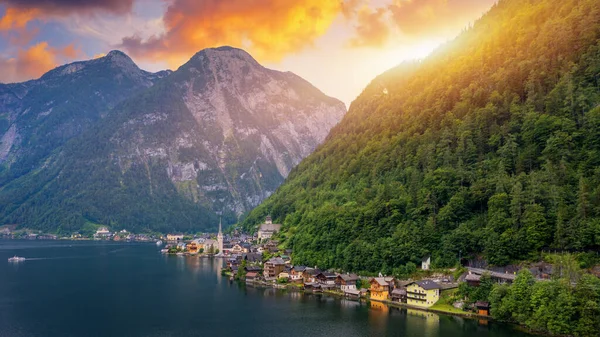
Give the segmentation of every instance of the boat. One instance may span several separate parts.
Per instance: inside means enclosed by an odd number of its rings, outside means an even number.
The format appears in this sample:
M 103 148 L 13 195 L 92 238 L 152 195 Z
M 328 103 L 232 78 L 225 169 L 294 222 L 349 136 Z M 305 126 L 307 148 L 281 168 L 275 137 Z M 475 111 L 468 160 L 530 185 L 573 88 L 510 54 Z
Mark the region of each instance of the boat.
M 157 247 L 158 246 L 159 246 L 163 244 L 163 241 L 159 240 L 156 242 Z
M 8 258 L 8 262 L 19 262 L 24 261 L 27 259 L 23 257 L 19 257 L 15 255 L 14 257 Z
M 168 249 L 161 249 L 161 253 L 165 254 L 168 253 Z

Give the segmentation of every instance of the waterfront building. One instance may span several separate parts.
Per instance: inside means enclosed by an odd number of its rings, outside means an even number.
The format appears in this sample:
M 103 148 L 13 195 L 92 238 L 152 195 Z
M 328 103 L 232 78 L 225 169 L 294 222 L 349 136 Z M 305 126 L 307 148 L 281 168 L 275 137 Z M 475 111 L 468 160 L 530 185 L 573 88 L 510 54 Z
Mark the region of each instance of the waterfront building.
M 208 239 L 204 241 L 204 252 L 207 253 L 214 254 L 214 253 L 218 247 L 218 243 L 216 240 Z
M 284 261 L 280 258 L 278 256 L 267 261 L 264 265 L 263 274 L 265 278 L 273 278 L 280 274 L 284 269 L 285 265 Z
M 358 276 L 354 274 L 341 274 L 339 275 L 338 275 L 335 282 L 337 286 L 338 287 L 343 291 L 350 289 L 352 289 L 356 290 L 356 284 L 358 280 Z
M 179 241 L 183 240 L 184 235 L 179 233 L 177 234 L 167 234 L 167 240 L 170 241 Z
M 422 280 L 409 283 L 407 286 L 407 304 L 420 307 L 429 307 L 436 303 L 439 299 L 440 295 L 441 286 L 435 282 L 430 280 Z
M 390 285 L 388 281 L 383 277 L 377 277 L 370 280 L 370 298 L 376 300 L 387 300 L 389 296 L 390 290 Z
M 99 237 L 105 237 L 110 235 L 111 233 L 107 227 L 100 227 L 96 232 L 96 236 Z
M 191 254 L 197 254 L 199 251 L 200 247 L 197 241 L 191 241 L 187 246 L 187 251 Z
M 391 299 L 393 302 L 406 303 L 407 303 L 407 293 L 406 289 L 401 288 L 397 288 L 393 290 L 391 294 Z

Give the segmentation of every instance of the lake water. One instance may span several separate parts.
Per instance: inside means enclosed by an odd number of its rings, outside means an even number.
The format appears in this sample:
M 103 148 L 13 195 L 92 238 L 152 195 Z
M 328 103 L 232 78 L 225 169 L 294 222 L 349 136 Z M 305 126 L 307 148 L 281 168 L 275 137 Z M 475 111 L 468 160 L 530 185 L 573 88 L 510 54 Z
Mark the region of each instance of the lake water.
M 27 336 L 176 336 L 180 337 L 191 336 L 381 336 L 428 337 L 467 336 L 490 337 L 529 336 L 503 324 L 483 324 L 478 321 L 405 309 L 393 309 L 383 305 L 354 302 L 325 295 L 314 295 L 282 290 L 256 288 L 231 282 L 220 274 L 220 263 L 216 260 L 187 257 L 162 256 L 154 244 L 56 241 L 0 241 L 0 337 Z M 16 264 L 8 263 L 7 259 L 14 255 L 26 257 L 26 261 Z

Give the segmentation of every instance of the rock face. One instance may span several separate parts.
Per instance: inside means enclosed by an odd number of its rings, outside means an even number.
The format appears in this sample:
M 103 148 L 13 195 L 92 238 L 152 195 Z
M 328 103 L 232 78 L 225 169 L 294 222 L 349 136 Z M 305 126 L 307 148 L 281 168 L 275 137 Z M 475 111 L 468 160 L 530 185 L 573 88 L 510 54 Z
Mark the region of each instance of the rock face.
M 169 72 L 150 73 L 142 70 L 123 52 L 113 51 L 104 57 L 92 60 L 72 63 L 57 68 L 47 73 L 37 80 L 13 84 L 0 84 L 0 185 L 13 178 L 21 176 L 39 165 L 41 160 L 70 139 L 86 131 L 118 103 L 143 89 L 151 87 L 155 81 L 169 74 Z
M 69 224 L 70 228 L 80 226 L 87 221 L 102 223 L 114 222 L 130 228 L 143 225 L 159 229 L 176 228 L 182 230 L 215 226 L 214 212 L 225 213 L 225 220 L 234 221 L 238 216 L 254 207 L 275 191 L 292 169 L 324 140 L 330 129 L 340 121 L 347 110 L 342 102 L 326 96 L 306 81 L 294 74 L 265 69 L 245 51 L 228 47 L 202 50 L 176 71 L 157 83 L 140 93 L 122 102 L 97 127 L 74 140 L 47 162 L 47 169 L 41 171 L 49 181 L 43 188 L 56 192 L 46 193 L 45 199 L 26 198 L 20 206 L 3 212 L 5 222 L 41 224 L 23 206 L 33 202 L 47 204 L 65 203 L 86 213 Z M 137 215 L 123 210 L 116 213 L 103 199 L 121 199 L 121 204 L 138 208 Z M 174 204 L 189 215 L 189 219 L 175 215 Z M 164 224 L 174 217 L 179 223 Z M 75 67 L 61 72 L 80 71 Z M 92 205 L 90 199 L 99 201 Z M 92 197 L 90 190 L 96 191 Z

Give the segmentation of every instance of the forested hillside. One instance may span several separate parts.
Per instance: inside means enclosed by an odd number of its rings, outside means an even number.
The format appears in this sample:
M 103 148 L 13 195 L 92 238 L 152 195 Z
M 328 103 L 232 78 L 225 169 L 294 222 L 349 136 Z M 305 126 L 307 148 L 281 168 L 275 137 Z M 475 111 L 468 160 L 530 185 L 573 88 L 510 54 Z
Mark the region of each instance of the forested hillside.
M 421 62 L 403 65 L 376 78 L 352 105 L 344 119 L 330 134 L 324 144 L 298 166 L 274 195 L 249 214 L 244 223 L 246 229 L 254 229 L 267 213 L 285 225 L 279 239 L 294 250 L 294 263 L 338 268 L 347 270 L 391 273 L 410 261 L 416 262 L 429 253 L 435 266 L 453 266 L 461 253 L 463 257 L 483 256 L 495 266 L 530 258 L 545 248 L 581 250 L 600 248 L 600 3 L 596 0 L 501 0 L 486 15 L 458 37 Z

